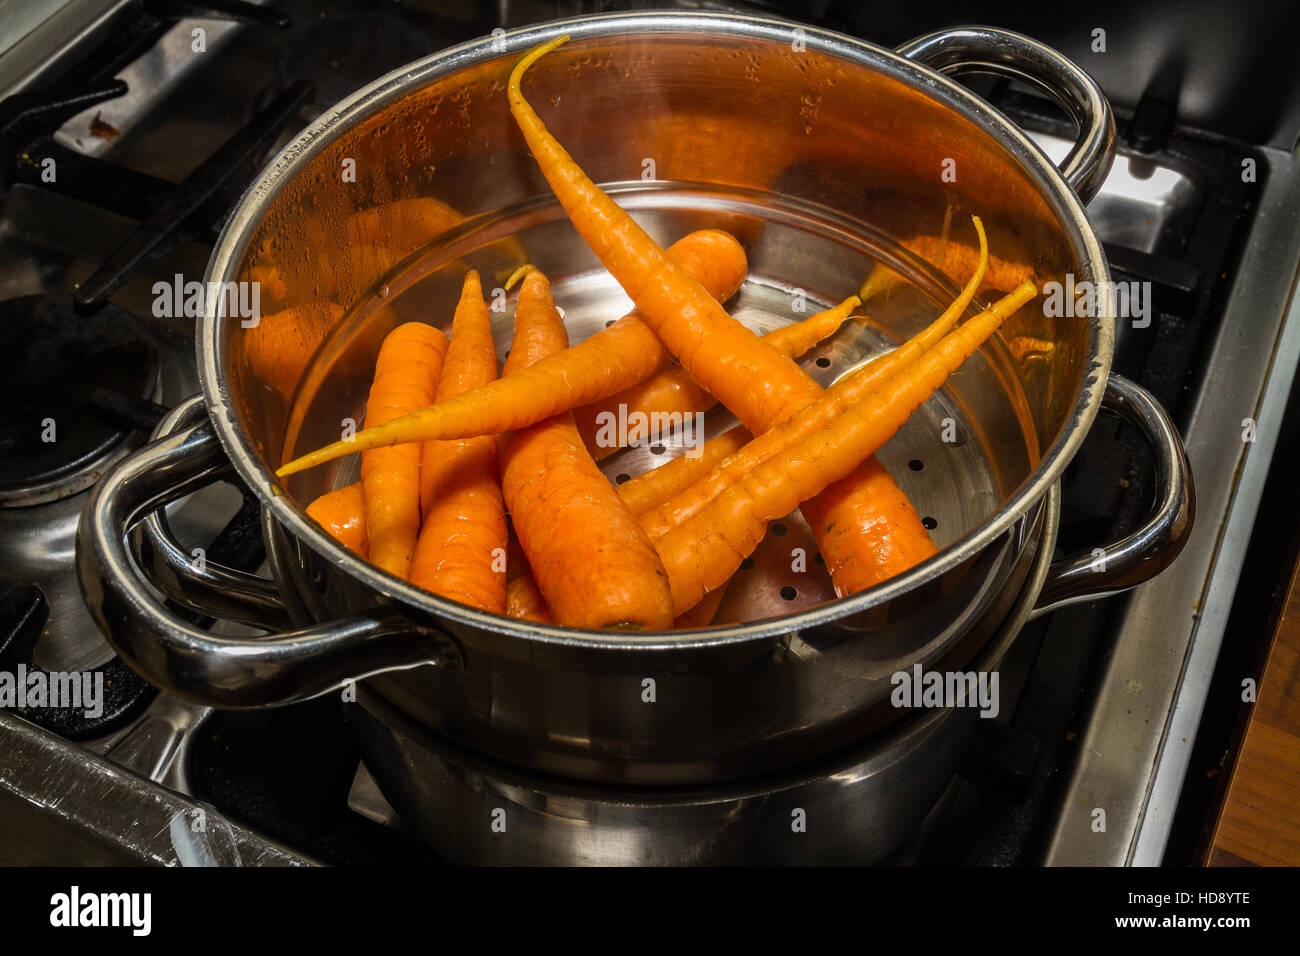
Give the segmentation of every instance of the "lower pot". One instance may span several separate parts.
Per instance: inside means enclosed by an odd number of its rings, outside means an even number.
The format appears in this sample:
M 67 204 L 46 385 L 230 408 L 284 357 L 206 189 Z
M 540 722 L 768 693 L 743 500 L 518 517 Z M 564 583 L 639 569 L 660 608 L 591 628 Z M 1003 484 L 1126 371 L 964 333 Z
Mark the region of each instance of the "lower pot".
M 981 721 L 977 700 L 911 713 L 884 730 L 830 756 L 788 770 L 713 788 L 629 789 L 597 786 L 530 772 L 464 748 L 420 726 L 369 688 L 362 688 L 350 715 L 367 767 L 408 830 L 452 862 L 495 865 L 869 864 L 883 859 L 918 825 L 952 780 Z M 1016 601 L 969 670 L 978 675 L 994 674 L 1036 605 L 1046 580 L 1059 519 L 1059 488 L 1054 486 L 1045 502 L 1042 532 L 1033 551 L 1028 577 Z

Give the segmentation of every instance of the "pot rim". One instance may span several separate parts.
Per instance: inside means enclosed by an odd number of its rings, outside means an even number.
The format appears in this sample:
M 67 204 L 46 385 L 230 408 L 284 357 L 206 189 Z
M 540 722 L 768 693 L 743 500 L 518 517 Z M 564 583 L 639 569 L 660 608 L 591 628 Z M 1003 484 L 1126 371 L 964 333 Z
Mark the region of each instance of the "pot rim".
M 955 542 L 908 571 L 861 592 L 789 615 L 686 633 L 672 631 L 616 634 L 513 620 L 438 597 L 369 564 L 331 538 L 283 490 L 238 423 L 227 368 L 218 346 L 226 319 L 217 315 L 218 303 L 210 300 L 195 332 L 199 377 L 209 415 L 220 441 L 239 474 L 277 521 L 297 538 L 377 594 L 428 618 L 541 643 L 617 651 L 682 650 L 742 643 L 827 624 L 884 603 L 952 569 L 993 543 L 1041 501 L 1083 442 L 1100 406 L 1112 362 L 1114 326 L 1107 302 L 1086 322 L 1089 368 L 1065 424 L 1032 473 L 989 518 Z M 486 59 L 518 54 L 567 32 L 573 46 L 610 36 L 705 33 L 788 43 L 797 35 L 808 49 L 883 73 L 937 100 L 992 135 L 1039 185 L 1048 207 L 1057 215 L 1080 262 L 1091 267 L 1093 282 L 1109 281 L 1108 263 L 1081 203 L 1043 151 L 1007 117 L 951 79 L 883 47 L 827 30 L 773 18 L 724 13 L 646 11 L 570 18 L 522 28 L 453 46 L 386 74 L 327 110 L 283 149 L 246 190 L 222 232 L 208 264 L 205 282 L 226 281 L 247 247 L 267 205 L 304 166 L 343 133 L 416 88 Z

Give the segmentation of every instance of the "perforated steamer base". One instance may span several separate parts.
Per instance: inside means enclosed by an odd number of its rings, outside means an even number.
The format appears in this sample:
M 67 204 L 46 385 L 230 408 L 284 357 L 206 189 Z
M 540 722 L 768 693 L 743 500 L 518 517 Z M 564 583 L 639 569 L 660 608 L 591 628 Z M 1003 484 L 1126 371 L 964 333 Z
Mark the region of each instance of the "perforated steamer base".
M 772 207 L 770 197 L 735 196 L 692 187 L 646 189 L 638 185 L 614 191 L 650 233 L 665 245 L 695 228 L 727 228 L 744 243 L 751 267 L 746 283 L 726 305 L 732 315 L 759 334 L 808 317 L 853 293 L 878 262 L 902 263 L 911 280 L 931 294 L 901 284 L 862 305 L 837 333 L 799 360 L 812 376 L 825 386 L 909 337 L 936 317 L 953 290 L 896 244 L 868 230 L 858 235 L 817 220 L 808 210 Z M 911 500 L 941 549 L 985 521 L 1016 483 L 1017 462 L 1035 457 L 1014 397 L 1003 345 L 995 339 L 953 375 L 944 389 L 921 407 L 877 455 Z M 475 254 L 514 227 L 536 266 L 547 275 L 574 345 L 632 309 L 630 299 L 596 261 L 555 207 L 532 207 L 497 221 L 483 236 L 471 234 L 412 257 L 379 285 L 372 300 L 355 305 L 321 355 L 345 354 L 366 328 L 374 342 L 374 323 L 424 320 L 449 330 L 461 273 L 452 264 L 475 264 Z M 836 597 L 807 525 L 797 511 L 773 526 L 730 584 L 714 623 L 736 623 L 784 615 Z M 601 467 L 612 482 L 625 481 L 686 452 L 688 444 L 678 432 L 640 442 L 607 458 Z M 499 355 L 507 355 L 513 328 L 513 292 L 492 318 Z M 356 481 L 360 472 L 357 455 L 335 467 L 325 484 L 299 500 Z M 321 418 L 320 403 L 300 393 L 306 427 L 289 442 L 300 450 L 311 446 L 312 420 Z M 705 416 L 704 439 L 713 438 L 737 423 L 720 405 Z M 364 416 L 364 390 L 350 388 L 363 402 L 348 406 L 358 422 Z M 484 271 L 484 288 L 490 299 L 495 276 Z

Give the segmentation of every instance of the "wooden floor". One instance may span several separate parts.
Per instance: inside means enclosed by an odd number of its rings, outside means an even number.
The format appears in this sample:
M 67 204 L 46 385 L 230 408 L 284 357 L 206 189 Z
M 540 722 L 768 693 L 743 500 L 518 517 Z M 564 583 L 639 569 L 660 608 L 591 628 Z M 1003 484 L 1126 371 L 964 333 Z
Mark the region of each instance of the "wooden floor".
M 1265 669 L 1258 685 L 1258 696 L 1217 827 L 1207 862 L 1210 866 L 1300 866 L 1300 565 L 1291 580 L 1289 597 L 1279 621 Z

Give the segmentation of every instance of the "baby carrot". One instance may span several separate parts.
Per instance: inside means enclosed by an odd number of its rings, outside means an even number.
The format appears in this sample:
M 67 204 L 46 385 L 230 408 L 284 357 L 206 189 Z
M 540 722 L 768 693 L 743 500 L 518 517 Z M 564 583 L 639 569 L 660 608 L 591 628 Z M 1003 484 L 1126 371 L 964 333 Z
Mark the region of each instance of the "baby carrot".
M 402 579 L 407 578 L 420 524 L 419 479 L 421 446 L 411 444 L 362 452 L 361 473 L 371 562 Z M 366 422 L 380 425 L 432 402 L 447 347 L 446 335 L 431 326 L 419 322 L 402 324 L 388 334 L 381 346 L 366 409 Z
M 969 273 L 982 257 L 981 249 L 941 236 L 919 236 L 900 243 L 928 261 L 951 279 L 960 281 L 958 277 Z M 994 258 L 986 264 L 989 287 L 994 290 L 1011 290 L 1032 277 L 1033 269 L 1028 265 Z M 905 280 L 886 266 L 879 265 L 870 273 L 858 294 L 864 301 Z
M 361 483 L 357 482 L 322 495 L 306 507 L 306 512 L 340 543 L 364 558 L 368 557 L 368 544 L 364 516 L 364 501 Z
M 674 414 L 690 414 L 709 411 L 718 402 L 709 392 L 697 384 L 680 365 L 672 364 L 646 380 L 602 401 L 586 405 L 574 411 L 576 424 L 595 460 L 599 461 L 619 450 L 616 443 L 596 440 L 601 431 L 601 423 L 619 414 L 643 413 L 650 422 L 664 421 Z M 838 305 L 801 321 L 774 329 L 762 336 L 781 352 L 793 358 L 800 356 L 824 339 L 835 333 L 860 302 L 857 296 L 851 296 Z
M 604 628 L 667 629 L 672 623 L 672 604 L 665 571 L 647 536 L 584 447 L 568 412 L 511 434 L 502 445 L 502 490 L 520 543 L 554 620 L 561 625 L 599 629 Z M 568 339 L 543 274 L 533 270 L 523 281 L 516 308 L 516 335 L 503 373 L 507 377 L 566 347 Z
M 337 442 L 282 465 L 276 475 L 283 477 L 357 451 L 401 443 L 472 437 L 518 429 L 618 392 L 641 381 L 668 365 L 672 359 L 654 332 L 635 311 L 573 347 L 547 357 L 535 365 L 378 427 L 361 430 L 348 442 Z M 706 293 L 729 299 L 744 280 L 747 266 L 743 249 L 733 237 L 720 230 L 707 229 L 691 233 L 668 250 L 693 275 L 699 276 L 706 284 Z
M 675 613 L 681 616 L 712 590 L 724 584 L 763 537 L 768 524 L 854 471 L 858 464 L 882 446 L 920 405 L 1001 325 L 1007 310 L 995 308 L 983 312 L 950 333 L 908 369 L 901 372 L 859 404 L 836 416 L 829 425 L 753 469 L 684 523 L 655 541 L 670 577 Z M 1031 298 L 1037 291 L 1030 282 L 1016 292 Z
M 257 324 L 242 331 L 244 338 L 242 348 L 253 373 L 287 400 L 292 397 L 324 332 L 342 316 L 344 310 L 331 301 L 296 306 L 262 317 Z
M 506 518 L 497 473 L 497 437 L 483 436 L 469 439 L 428 442 L 423 446 L 419 496 L 424 516 L 410 569 L 410 582 L 434 593 L 482 610 L 503 614 L 506 606 Z M 483 299 L 479 276 L 475 270 L 467 271 L 435 400 L 442 400 L 497 378 L 497 361 L 488 308 Z
M 801 510 L 817 539 L 838 597 L 858 592 L 903 572 L 934 555 L 938 549 L 917 516 L 910 501 L 875 457 L 866 460 L 849 479 L 833 483 L 820 495 L 801 504 Z M 980 218 L 972 217 L 980 245 L 974 271 L 959 296 L 935 322 L 896 352 L 905 352 L 892 364 L 902 368 L 914 361 L 913 356 L 933 346 L 961 317 L 985 278 L 988 262 L 987 238 Z

